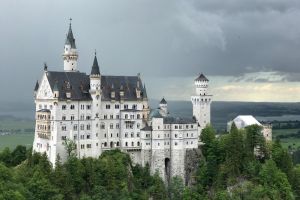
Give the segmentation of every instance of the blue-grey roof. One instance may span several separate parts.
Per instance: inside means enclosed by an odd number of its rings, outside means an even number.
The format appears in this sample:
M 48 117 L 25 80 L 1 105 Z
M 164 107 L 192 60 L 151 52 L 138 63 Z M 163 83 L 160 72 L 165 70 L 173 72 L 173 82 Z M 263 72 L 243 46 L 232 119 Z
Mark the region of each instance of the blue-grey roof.
M 191 124 L 196 123 L 196 122 L 195 118 L 188 118 L 178 117 L 166 116 L 168 117 L 164 117 L 164 124 Z
M 163 118 L 163 117 L 160 113 L 160 109 L 158 108 L 156 109 L 152 109 L 149 114 L 149 117 L 150 119 L 155 118 Z
M 72 30 L 71 24 L 70 22 L 69 29 L 66 39 L 65 44 L 71 45 L 71 48 L 76 49 L 75 39 L 74 38 Z
M 202 73 L 194 80 L 197 81 L 209 81 Z
M 70 90 L 71 94 L 71 100 L 92 100 L 91 96 L 89 92 L 90 86 L 90 78 L 88 74 L 77 72 L 64 72 L 48 71 L 47 76 L 49 82 L 53 92 L 57 88 L 59 92 L 59 100 L 63 100 L 67 99 L 66 96 L 66 92 Z M 142 80 L 137 76 L 101 76 L 102 100 L 107 101 L 111 101 L 111 91 L 115 91 L 115 96 L 114 100 L 119 101 L 120 99 L 120 90 L 124 90 L 124 95 L 123 99 L 130 101 L 137 101 L 138 99 L 136 93 L 137 82 L 139 81 L 142 86 Z M 141 99 L 147 98 L 147 96 L 144 89 L 142 89 L 141 94 Z M 68 90 L 68 84 L 71 88 Z
M 160 104 L 167 104 L 167 102 L 163 97 L 162 100 L 161 99 Z
M 147 126 L 149 125 L 145 126 L 145 127 L 140 130 L 142 131 L 152 131 L 152 129 L 153 131 L 152 126 Z
M 47 73 L 47 77 L 51 87 L 52 91 L 58 90 L 59 91 L 59 95 L 58 100 L 63 100 L 67 99 L 66 94 L 67 90 L 71 92 L 71 100 L 92 100 L 91 96 L 89 92 L 89 86 L 90 82 L 89 77 L 85 73 L 75 72 L 62 72 L 48 71 Z M 70 89 L 68 89 L 68 86 L 70 86 Z
M 91 74 L 92 75 L 100 75 L 100 71 L 98 63 L 96 53 L 95 55 L 92 67 Z
M 140 86 L 142 83 L 141 79 L 137 76 L 101 76 L 102 96 L 102 100 L 111 100 L 111 91 L 115 91 L 115 100 L 118 100 L 117 101 L 121 99 L 120 95 L 120 91 L 124 91 L 124 95 L 123 99 L 125 100 L 134 101 L 138 100 L 136 93 L 136 89 L 138 85 L 138 81 Z M 141 93 L 141 98 L 143 99 L 147 98 L 147 95 L 142 88 Z
M 163 123 L 166 124 L 191 124 L 196 123 L 196 119 L 193 117 L 187 118 L 189 117 L 181 117 L 173 116 L 169 114 L 165 117 L 160 114 L 160 108 L 156 108 L 158 109 L 152 109 L 150 112 L 149 117 L 150 119 L 155 118 L 163 118 Z
M 35 91 L 37 91 L 39 87 L 39 84 L 37 80 L 34 90 Z

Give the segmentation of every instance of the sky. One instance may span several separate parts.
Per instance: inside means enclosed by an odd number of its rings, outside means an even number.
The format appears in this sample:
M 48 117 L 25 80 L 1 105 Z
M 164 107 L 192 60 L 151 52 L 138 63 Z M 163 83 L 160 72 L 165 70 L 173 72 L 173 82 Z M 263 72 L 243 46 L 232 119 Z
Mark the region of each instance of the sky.
M 124 0 L 120 1 L 112 0 L 50 0 L 0 0 L 0 101 L 19 101 L 28 102 L 33 101 L 33 90 L 36 80 L 40 80 L 43 70 L 43 63 L 46 62 L 49 70 L 59 71 L 63 69 L 62 52 L 70 16 L 79 54 L 78 69 L 82 72 L 90 73 L 95 49 L 96 49 L 101 73 L 105 75 L 135 75 L 139 72 L 146 85 L 149 99 L 158 99 L 164 97 L 168 100 L 189 100 L 194 91 L 194 80 L 200 73 L 204 73 L 210 81 L 210 91 L 214 96 L 214 100 L 223 101 L 255 101 L 296 102 L 300 101 L 300 0 L 166 0 L 162 1 L 144 0 Z

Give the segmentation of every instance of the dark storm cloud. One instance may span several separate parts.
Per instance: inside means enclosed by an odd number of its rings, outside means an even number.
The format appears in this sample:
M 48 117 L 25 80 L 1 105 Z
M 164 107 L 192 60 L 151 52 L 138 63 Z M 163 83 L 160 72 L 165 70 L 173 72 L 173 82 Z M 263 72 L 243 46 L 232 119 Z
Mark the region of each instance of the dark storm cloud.
M 300 14 L 300 2 L 295 0 L 276 1 L 268 0 L 217 0 L 181 0 L 167 1 L 133 0 L 114 1 L 110 0 L 102 1 L 89 1 L 31 0 L 25 1 L 8 0 L 0 2 L 0 70 L 0 90 L 3 95 L 1 99 L 10 99 L 24 93 L 24 99 L 32 99 L 31 93 L 35 80 L 40 78 L 43 62 L 47 62 L 51 70 L 63 70 L 61 56 L 69 17 L 73 17 L 73 29 L 79 53 L 79 69 L 86 72 L 90 71 L 94 48 L 98 52 L 101 71 L 105 74 L 122 74 L 131 75 L 140 72 L 150 80 L 152 76 L 169 77 L 194 76 L 200 72 L 210 75 L 240 77 L 241 81 L 247 73 L 275 71 L 284 75 L 286 81 L 299 79 L 292 74 L 300 73 L 300 28 L 299 24 Z M 260 78 L 247 81 L 262 81 L 266 78 Z

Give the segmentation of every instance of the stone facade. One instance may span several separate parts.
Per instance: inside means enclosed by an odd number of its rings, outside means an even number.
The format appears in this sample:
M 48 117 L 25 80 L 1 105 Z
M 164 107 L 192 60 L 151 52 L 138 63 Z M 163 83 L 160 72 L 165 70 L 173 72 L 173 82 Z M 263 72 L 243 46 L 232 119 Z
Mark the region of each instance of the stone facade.
M 96 55 L 95 56 L 90 74 L 79 72 L 77 63 L 78 55 L 72 30 L 70 25 L 63 53 L 64 72 L 49 71 L 46 65 L 41 80 L 37 82 L 34 91 L 36 110 L 36 121 L 35 136 L 32 149 L 37 152 L 46 153 L 54 167 L 58 154 L 64 163 L 68 156 L 65 146 L 65 141 L 71 141 L 75 143 L 76 148 L 74 152 L 79 158 L 86 157 L 99 157 L 103 151 L 118 149 L 129 154 L 134 164 L 149 165 L 152 175 L 157 171 L 166 183 L 174 176 L 186 177 L 186 157 L 192 149 L 198 149 L 199 139 L 201 129 L 210 122 L 210 109 L 211 95 L 207 95 L 208 80 L 202 74 L 195 80 L 196 94 L 192 97 L 193 107 L 193 116 L 189 118 L 174 117 L 168 111 L 167 101 L 163 98 L 158 109 L 150 110 L 146 89 L 139 74 L 135 76 L 106 76 L 101 74 Z

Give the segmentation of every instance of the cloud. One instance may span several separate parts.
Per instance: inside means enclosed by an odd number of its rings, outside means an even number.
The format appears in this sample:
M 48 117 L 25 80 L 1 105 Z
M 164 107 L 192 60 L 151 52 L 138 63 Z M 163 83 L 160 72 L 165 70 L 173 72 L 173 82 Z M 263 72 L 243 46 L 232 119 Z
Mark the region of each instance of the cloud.
M 157 86 L 166 84 L 164 79 L 176 79 L 179 83 L 202 72 L 209 76 L 222 77 L 220 81 L 224 85 L 236 82 L 276 83 L 282 81 L 287 83 L 299 81 L 300 45 L 300 1 L 290 0 L 254 0 L 250 1 L 232 0 L 188 0 L 158 1 L 144 0 L 138 1 L 126 0 L 117 3 L 109 0 L 74 1 L 70 0 L 33 1 L 2 0 L 0 4 L 0 24 L 1 28 L 0 47 L 0 80 L 4 84 L 0 84 L 0 90 L 4 95 L 0 98 L 8 100 L 17 98 L 20 91 L 25 91 L 22 98 L 32 101 L 32 89 L 36 80 L 41 76 L 43 62 L 47 62 L 50 70 L 63 70 L 63 64 L 61 56 L 69 17 L 73 18 L 73 30 L 79 52 L 79 71 L 90 73 L 94 49 L 97 49 L 102 74 L 129 75 L 134 75 L 140 72 L 147 81 L 147 85 L 150 90 L 155 91 Z M 172 96 L 173 89 L 162 91 Z M 154 84 L 155 77 L 160 77 L 158 83 Z

